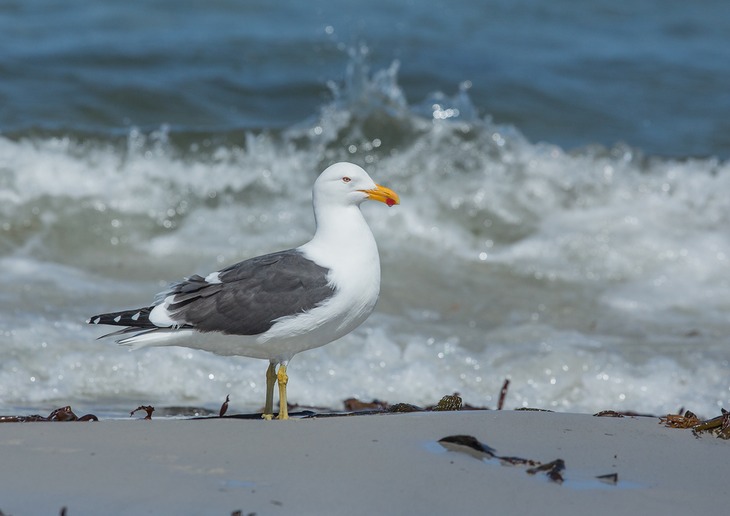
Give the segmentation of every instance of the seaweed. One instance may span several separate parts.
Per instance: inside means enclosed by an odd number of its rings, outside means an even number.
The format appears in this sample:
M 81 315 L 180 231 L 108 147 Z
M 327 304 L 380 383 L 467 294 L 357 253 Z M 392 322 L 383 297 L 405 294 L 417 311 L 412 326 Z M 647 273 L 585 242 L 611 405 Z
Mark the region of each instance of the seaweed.
M 226 413 L 228 409 L 230 398 L 228 394 L 223 404 L 221 406 L 219 412 L 219 417 L 223 417 Z
M 436 406 L 431 409 L 434 411 L 458 411 L 462 409 L 463 403 L 462 398 L 456 392 L 455 394 L 443 396 Z
M 545 472 L 550 480 L 559 484 L 562 484 L 564 480 L 562 474 L 565 469 L 565 463 L 563 459 L 556 459 L 554 461 L 536 466 L 527 470 L 526 469 L 527 474 L 533 475 L 539 472 Z
M 497 410 L 502 410 L 503 408 L 510 381 L 509 379 L 505 379 L 500 392 L 497 408 Z
M 143 405 L 138 407 L 130 412 L 130 417 L 134 415 L 136 412 L 141 411 L 146 411 L 146 416 L 142 419 L 147 420 L 151 420 L 152 418 L 152 413 L 153 413 L 155 409 L 153 406 L 149 405 L 145 406 Z
M 9 416 L 0 416 L 0 423 L 19 422 L 66 422 L 73 421 L 77 422 L 98 421 L 98 417 L 92 414 L 88 414 L 78 417 L 72 410 L 70 406 L 65 406 L 54 410 L 46 417 L 40 415 L 20 416 L 11 415 Z
M 730 412 L 721 408 L 721 415 L 709 419 L 703 420 L 689 410 L 679 414 L 670 414 L 660 418 L 660 423 L 663 423 L 666 427 L 684 429 L 691 429 L 694 436 L 699 437 L 706 433 L 713 435 L 718 438 L 726 440 L 730 439 Z
M 565 464 L 564 460 L 559 458 L 547 463 L 543 463 L 536 460 L 513 456 L 501 456 L 496 454 L 496 450 L 481 442 L 473 436 L 469 435 L 452 435 L 439 439 L 438 443 L 448 450 L 465 453 L 478 459 L 490 459 L 494 458 L 499 460 L 501 464 L 515 466 L 530 466 L 526 471 L 527 474 L 533 475 L 537 473 L 544 472 L 550 481 L 560 484 L 564 481 L 562 473 L 565 469 Z
M 612 410 L 606 410 L 593 414 L 594 417 L 610 417 L 623 418 L 624 414 L 623 413 Z

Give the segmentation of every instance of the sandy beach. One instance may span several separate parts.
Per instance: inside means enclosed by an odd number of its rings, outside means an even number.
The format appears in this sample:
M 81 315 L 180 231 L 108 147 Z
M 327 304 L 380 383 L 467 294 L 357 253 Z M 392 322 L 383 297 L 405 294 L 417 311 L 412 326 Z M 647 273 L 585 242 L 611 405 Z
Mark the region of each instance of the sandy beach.
M 730 443 L 710 435 L 695 437 L 691 431 L 664 427 L 653 417 L 604 418 L 581 414 L 510 411 L 462 411 L 300 419 L 272 421 L 233 419 L 184 420 L 168 419 L 49 423 L 16 423 L 0 425 L 0 451 L 2 474 L 0 509 L 4 515 L 57 514 L 65 507 L 68 515 L 97 514 L 254 514 L 588 514 L 592 515 L 722 513 L 730 501 L 726 478 L 730 478 Z M 563 459 L 562 482 L 551 480 L 543 470 L 528 475 L 528 464 L 508 465 L 496 458 L 481 457 L 446 449 L 438 440 L 453 435 L 471 435 L 502 457 L 516 457 L 543 464 Z

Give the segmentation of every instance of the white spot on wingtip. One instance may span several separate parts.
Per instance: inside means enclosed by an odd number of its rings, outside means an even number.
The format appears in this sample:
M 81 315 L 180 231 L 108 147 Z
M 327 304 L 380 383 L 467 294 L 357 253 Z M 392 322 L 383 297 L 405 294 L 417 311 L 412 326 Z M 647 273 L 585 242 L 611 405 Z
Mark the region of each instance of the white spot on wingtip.
M 93 320 L 93 324 L 99 324 L 100 320 L 100 317 L 98 317 Z
M 156 326 L 161 327 L 169 327 L 177 323 L 170 316 L 166 308 L 172 300 L 172 296 L 168 296 L 165 300 L 164 304 L 155 306 L 148 316 L 149 321 Z
M 118 322 L 116 323 L 120 322 L 121 318 L 121 316 L 118 316 L 114 318 L 114 322 Z
M 222 283 L 218 272 L 214 272 L 209 274 L 204 278 L 207 283 L 212 284 L 218 284 Z
M 141 312 L 138 312 L 132 316 L 130 320 L 137 321 L 141 315 Z

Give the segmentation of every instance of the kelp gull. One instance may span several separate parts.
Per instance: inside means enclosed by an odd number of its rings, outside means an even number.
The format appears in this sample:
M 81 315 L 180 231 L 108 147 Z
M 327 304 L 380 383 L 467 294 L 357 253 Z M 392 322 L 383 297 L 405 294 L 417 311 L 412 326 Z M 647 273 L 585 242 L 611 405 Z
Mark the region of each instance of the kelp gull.
M 273 385 L 278 382 L 280 403 L 278 419 L 288 419 L 286 391 L 288 362 L 295 354 L 327 344 L 352 331 L 370 315 L 377 301 L 380 287 L 380 263 L 375 239 L 359 208 L 364 200 L 376 200 L 391 206 L 399 203 L 399 196 L 389 189 L 376 184 L 362 168 L 350 163 L 336 163 L 320 174 L 313 187 L 313 202 L 316 230 L 312 239 L 300 247 L 257 257 L 238 263 L 206 276 L 194 275 L 160 293 L 149 307 L 92 316 L 87 323 L 122 326 L 126 328 L 103 336 L 123 336 L 116 342 L 136 347 L 157 346 L 182 346 L 209 351 L 221 355 L 237 355 L 270 360 L 266 375 L 266 399 L 263 418 L 273 418 Z

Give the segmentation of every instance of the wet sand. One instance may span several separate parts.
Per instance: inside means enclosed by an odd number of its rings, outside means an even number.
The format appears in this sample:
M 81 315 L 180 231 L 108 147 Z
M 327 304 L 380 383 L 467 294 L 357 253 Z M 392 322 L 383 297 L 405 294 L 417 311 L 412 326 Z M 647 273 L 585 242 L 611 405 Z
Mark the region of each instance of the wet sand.
M 102 420 L 97 422 L 13 423 L 0 425 L 0 510 L 4 515 L 58 514 L 64 506 L 70 516 L 86 514 L 252 514 L 574 514 L 724 514 L 730 502 L 730 441 L 661 425 L 656 417 L 603 418 L 590 415 L 511 411 L 461 411 L 318 418 L 270 422 L 252 419 L 158 419 Z M 452 435 L 468 435 L 494 450 L 495 455 L 525 459 L 528 464 L 509 465 L 490 455 L 447 450 L 438 440 Z M 552 481 L 544 470 L 528 474 L 529 468 L 561 459 L 565 466 Z

